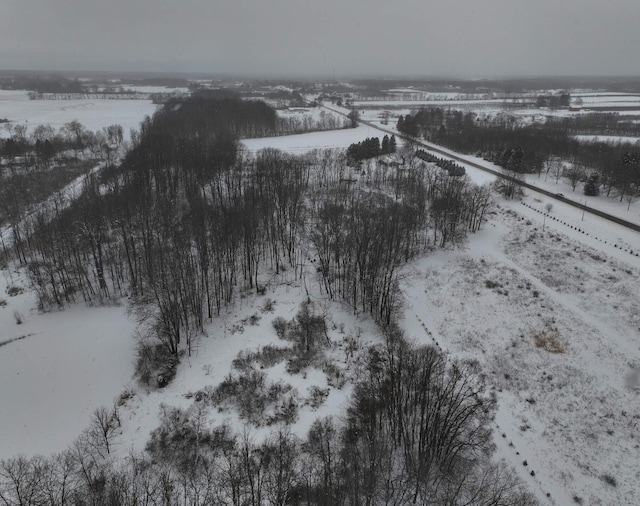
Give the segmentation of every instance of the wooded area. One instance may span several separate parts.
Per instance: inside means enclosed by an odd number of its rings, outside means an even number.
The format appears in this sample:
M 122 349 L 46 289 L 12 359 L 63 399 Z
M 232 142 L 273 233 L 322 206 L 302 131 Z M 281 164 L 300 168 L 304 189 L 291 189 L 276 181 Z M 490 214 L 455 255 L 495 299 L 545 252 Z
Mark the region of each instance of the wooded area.
M 631 145 L 622 143 L 614 144 L 602 142 L 581 142 L 570 135 L 593 133 L 603 134 L 620 132 L 638 134 L 637 126 L 612 115 L 596 114 L 548 121 L 544 124 L 518 125 L 508 116 L 498 116 L 491 120 L 481 120 L 476 114 L 438 108 L 423 108 L 414 114 L 400 117 L 397 124 L 398 130 L 413 137 L 421 137 L 460 152 L 477 155 L 515 173 L 551 174 L 555 178 L 564 177 L 570 180 L 574 190 L 579 182 L 585 182 L 592 173 L 599 174 L 599 184 L 603 186 L 603 193 L 625 199 L 636 199 L 640 194 L 640 151 Z
M 241 293 L 262 294 L 282 277 L 318 283 L 328 298 L 344 301 L 355 313 L 368 313 L 385 328 L 386 345 L 370 349 L 365 377 L 357 386 L 343 425 L 329 418 L 316 421 L 305 442 L 287 432 L 286 424 L 260 444 L 224 426 L 208 429 L 201 423 L 216 397 L 204 392 L 190 410 L 168 409 L 147 447 L 148 455 L 133 455 L 118 464 L 110 459 L 110 437 L 119 422 L 118 409 L 96 411 L 92 427 L 65 453 L 47 458 L 16 458 L 0 463 L 0 499 L 7 504 L 275 504 L 434 504 L 459 500 L 469 504 L 530 504 L 512 476 L 488 461 L 491 451 L 489 421 L 494 407 L 476 378 L 472 364 L 450 363 L 434 348 L 416 348 L 408 344 L 393 323 L 403 300 L 397 284 L 400 266 L 419 254 L 460 241 L 468 231 L 477 232 L 492 201 L 490 191 L 429 162 L 411 159 L 406 165 L 370 164 L 350 178 L 345 152 L 332 150 L 297 157 L 268 148 L 251 157 L 238 143 L 238 138 L 271 134 L 275 124 L 275 111 L 258 102 L 200 97 L 171 100 L 141 127 L 123 161 L 86 174 L 80 194 L 69 202 L 55 196 L 12 227 L 17 230 L 11 256 L 24 264 L 43 309 L 81 302 L 96 304 L 128 297 L 142 337 L 138 348 L 137 369 L 141 381 L 154 388 L 169 382 L 181 356 L 191 353 L 194 337 Z M 309 356 L 315 345 L 304 332 L 297 348 Z M 297 325 L 317 325 L 317 317 L 300 311 Z

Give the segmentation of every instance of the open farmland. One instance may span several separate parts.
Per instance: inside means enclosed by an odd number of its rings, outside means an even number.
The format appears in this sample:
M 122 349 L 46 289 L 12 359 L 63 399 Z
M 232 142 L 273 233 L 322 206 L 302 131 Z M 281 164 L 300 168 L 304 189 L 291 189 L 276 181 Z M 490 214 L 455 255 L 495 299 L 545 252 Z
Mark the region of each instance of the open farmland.
M 0 118 L 6 118 L 10 125 L 23 125 L 27 127 L 27 136 L 39 125 L 49 125 L 57 130 L 70 121 L 77 120 L 89 130 L 96 131 L 114 124 L 118 124 L 122 126 L 127 136 L 131 129 L 139 129 L 139 125 L 145 116 L 152 116 L 156 109 L 156 105 L 149 99 L 141 100 L 80 99 L 40 100 L 30 100 L 27 91 L 20 90 L 14 91 L 0 90 Z M 6 128 L 0 128 L 0 136 L 9 138 L 9 133 Z

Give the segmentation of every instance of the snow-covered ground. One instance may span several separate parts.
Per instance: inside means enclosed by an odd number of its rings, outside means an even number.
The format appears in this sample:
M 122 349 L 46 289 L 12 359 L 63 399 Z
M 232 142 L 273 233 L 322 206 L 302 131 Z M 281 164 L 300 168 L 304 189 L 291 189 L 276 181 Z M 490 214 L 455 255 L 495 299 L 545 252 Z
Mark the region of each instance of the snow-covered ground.
M 640 260 L 563 224 L 581 222 L 580 211 L 567 208 L 554 209 L 554 221 L 524 205 L 541 206 L 534 197 L 526 197 L 524 203 L 500 201 L 500 209 L 483 231 L 471 238 L 465 251 L 441 252 L 407 267 L 404 291 L 407 302 L 404 324 L 409 332 L 424 324 L 415 337 L 430 343 L 433 339 L 453 356 L 479 361 L 500 402 L 495 424 L 498 455 L 511 463 L 542 501 L 564 506 L 582 497 L 586 504 L 640 504 L 639 474 L 640 464 L 640 387 L 634 379 L 640 366 L 640 293 L 637 288 L 640 277 Z M 636 234 L 611 224 L 611 236 L 637 242 Z M 607 477 L 615 478 L 616 486 L 606 483 Z M 559 346 L 554 354 L 553 341 Z
M 132 128 L 138 129 L 141 121 L 147 116 L 152 116 L 157 107 L 149 100 L 74 99 L 68 100 L 30 100 L 27 91 L 22 90 L 14 91 L 0 90 L 0 119 L 8 119 L 11 124 L 21 124 L 27 126 L 27 136 L 39 125 L 48 124 L 56 129 L 73 120 L 77 120 L 88 129 L 94 131 L 115 124 L 120 124 L 127 135 Z M 9 132 L 0 123 L 0 137 L 9 137 Z
M 623 136 L 609 135 L 577 135 L 573 137 L 583 142 L 602 142 L 612 144 L 625 143 L 636 144 L 640 142 L 640 137 Z
M 288 136 L 272 137 L 253 139 L 244 139 L 242 142 L 250 152 L 256 152 L 266 147 L 270 147 L 278 149 L 294 154 L 300 154 L 317 149 L 345 148 L 354 143 L 363 141 L 365 138 L 373 136 L 380 136 L 379 131 L 364 125 L 360 125 L 354 129 L 349 128 L 337 130 L 316 132 Z
M 482 105 L 493 104 L 497 106 L 503 105 L 506 99 L 458 99 L 453 98 L 449 99 L 417 100 L 387 100 L 365 101 L 353 101 L 353 105 L 357 107 L 403 107 L 426 106 L 456 106 Z
M 134 325 L 126 316 L 124 307 L 102 307 L 98 308 L 74 307 L 61 312 L 41 313 L 37 311 L 35 296 L 26 286 L 23 273 L 2 269 L 0 276 L 0 460 L 20 453 L 28 456 L 62 451 L 71 444 L 88 425 L 93 411 L 102 406 L 111 407 L 114 400 L 130 382 L 133 372 L 134 344 L 133 335 Z
M 640 365 L 640 256 L 640 234 L 531 191 L 521 202 L 498 199 L 499 208 L 461 250 L 436 252 L 404 267 L 405 312 L 402 327 L 419 342 L 436 343 L 453 357 L 478 360 L 500 402 L 495 427 L 497 456 L 514 467 L 543 503 L 563 505 L 583 500 L 583 504 L 640 504 L 640 389 L 635 379 Z M 28 291 L 10 297 L 7 287 L 25 287 L 21 274 L 4 269 L 0 276 L 0 332 L 0 354 L 0 459 L 19 452 L 29 455 L 61 450 L 87 426 L 92 409 L 108 405 L 126 388 L 134 394 L 121 409 L 122 428 L 114 443 L 118 453 L 143 448 L 164 405 L 186 408 L 194 403 L 190 394 L 221 381 L 231 370 L 231 361 L 242 349 L 256 350 L 268 344 L 282 345 L 270 324 L 275 317 L 293 318 L 306 294 L 304 285 L 274 283 L 265 297 L 242 297 L 230 311 L 210 325 L 190 358 L 184 359 L 173 382 L 163 390 L 149 393 L 133 382 L 134 328 L 122 307 L 93 308 L 75 307 L 62 312 L 39 314 L 33 294 Z M 294 153 L 344 146 L 384 133 L 363 124 L 355 129 L 242 141 L 251 152 L 271 146 Z M 371 322 L 353 316 L 336 303 L 325 306 L 331 317 L 332 361 L 348 373 L 352 365 L 344 343 L 345 336 L 360 336 L 361 347 L 379 338 Z M 304 400 L 311 385 L 327 387 L 327 375 L 313 368 L 306 375 L 288 375 L 281 364 L 265 369 L 270 379 L 290 383 Z M 348 397 L 349 387 L 333 388 L 321 408 L 303 407 L 293 431 L 303 435 L 313 417 L 338 412 Z M 589 197 L 589 204 L 639 222 L 637 203 L 626 212 L 626 205 L 602 197 Z M 544 175 L 530 179 L 579 202 L 585 196 Z M 211 413 L 211 424 L 228 421 L 237 429 L 241 423 L 231 411 Z M 495 179 L 490 175 L 467 165 L 468 175 L 480 184 Z M 274 312 L 262 311 L 267 296 L 275 300 Z M 24 319 L 17 325 L 14 310 Z M 255 325 L 250 324 L 252 314 L 259 317 Z M 307 279 L 312 294 L 315 280 Z
M 295 316 L 306 296 L 306 291 L 302 281 L 272 286 L 264 297 L 251 296 L 239 300 L 238 304 L 207 327 L 207 335 L 200 338 L 195 351 L 190 358 L 184 358 L 172 383 L 161 391 L 147 392 L 140 388 L 121 411 L 123 430 L 115 445 L 124 456 L 130 449 L 143 450 L 151 432 L 159 425 L 159 416 L 163 405 L 185 409 L 194 404 L 193 394 L 208 387 L 215 387 L 234 371 L 232 362 L 243 350 L 258 351 L 268 345 L 279 347 L 287 346 L 287 342 L 278 338 L 272 325 L 274 318 L 282 317 L 289 321 Z M 282 381 L 294 387 L 300 408 L 298 420 L 291 426 L 292 433 L 305 437 L 312 422 L 317 418 L 340 413 L 345 406 L 350 392 L 350 383 L 340 388 L 330 387 L 328 377 L 322 370 L 312 367 L 298 374 L 289 374 L 285 369 L 285 363 L 281 362 L 275 366 L 262 368 L 270 382 Z M 316 310 L 329 315 L 329 335 L 332 345 L 326 353 L 332 364 L 343 370 L 346 377 L 355 372 L 344 341 L 347 336 L 356 339 L 362 348 L 379 340 L 380 333 L 368 318 L 357 318 L 345 311 L 342 305 L 317 299 Z M 227 423 L 240 432 L 245 424 L 234 411 L 221 409 L 209 411 L 207 423 L 211 426 Z M 309 389 L 313 386 L 328 388 L 329 393 L 322 405 L 315 409 L 303 404 L 310 394 Z M 272 427 L 258 427 L 247 425 L 250 432 L 259 439 L 268 434 Z M 317 283 L 309 278 L 307 288 L 312 294 L 318 292 Z M 266 298 L 276 301 L 272 312 L 264 310 Z M 252 315 L 257 316 L 259 321 L 250 324 Z

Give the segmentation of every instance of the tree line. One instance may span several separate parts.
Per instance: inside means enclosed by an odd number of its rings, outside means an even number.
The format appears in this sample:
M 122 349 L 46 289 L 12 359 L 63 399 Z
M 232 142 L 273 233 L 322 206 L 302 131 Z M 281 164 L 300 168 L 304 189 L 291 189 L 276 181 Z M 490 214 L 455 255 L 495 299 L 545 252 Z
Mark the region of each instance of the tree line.
M 350 165 L 354 165 L 363 160 L 376 157 L 383 155 L 395 153 L 397 148 L 396 140 L 394 135 L 391 136 L 385 135 L 381 142 L 378 137 L 367 138 L 363 141 L 356 143 L 352 143 L 347 149 L 347 160 Z

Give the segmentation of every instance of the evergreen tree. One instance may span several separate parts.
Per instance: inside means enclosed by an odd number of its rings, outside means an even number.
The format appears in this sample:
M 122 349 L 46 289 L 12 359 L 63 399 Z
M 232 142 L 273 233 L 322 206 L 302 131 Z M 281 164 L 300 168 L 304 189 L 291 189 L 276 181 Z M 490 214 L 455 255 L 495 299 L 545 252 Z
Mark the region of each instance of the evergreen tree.
M 584 186 L 584 194 L 588 196 L 595 196 L 599 195 L 599 175 L 596 173 L 592 173 L 588 178 Z
M 396 141 L 396 139 L 394 135 L 392 135 L 389 141 L 389 152 L 391 153 L 395 153 L 397 148 Z
M 390 146 L 389 139 L 388 135 L 384 135 L 381 146 L 381 154 L 387 154 L 391 152 L 390 150 Z

